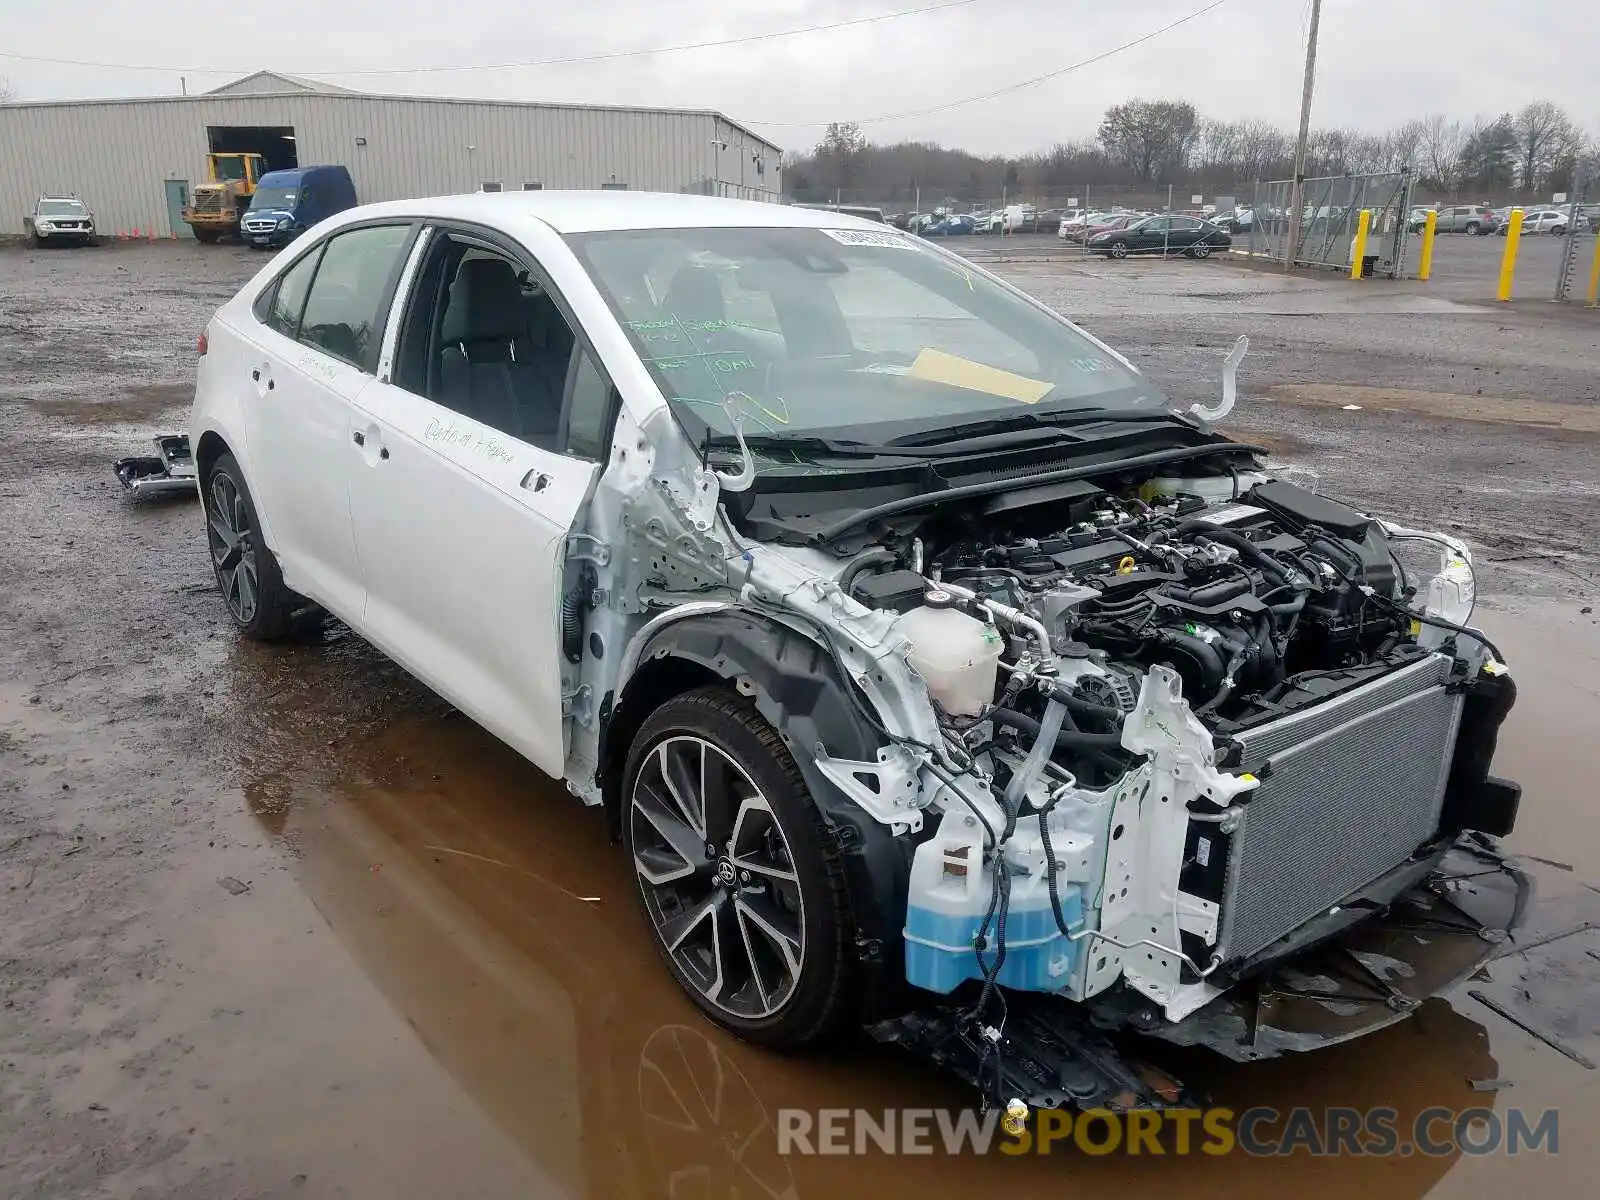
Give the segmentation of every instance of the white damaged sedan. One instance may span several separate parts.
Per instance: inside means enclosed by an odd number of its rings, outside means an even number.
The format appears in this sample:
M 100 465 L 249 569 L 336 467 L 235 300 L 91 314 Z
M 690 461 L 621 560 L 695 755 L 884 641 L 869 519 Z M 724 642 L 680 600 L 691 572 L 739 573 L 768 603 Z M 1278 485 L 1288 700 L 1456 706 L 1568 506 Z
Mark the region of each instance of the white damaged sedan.
M 851 1026 L 935 1059 L 1003 1104 L 1164 1104 L 1183 1090 L 1137 1060 L 1166 1041 L 1251 1060 L 1344 1039 L 1391 1022 L 1475 968 L 1521 915 L 1527 884 L 1494 840 L 1513 827 L 1520 789 L 1490 774 L 1497 732 L 1515 696 L 1502 656 L 1474 628 L 1471 556 L 1456 538 L 1409 529 L 1272 476 L 1261 451 L 1212 428 L 1232 403 L 1236 348 L 1218 407 L 1181 413 L 1126 359 L 1010 285 L 921 239 L 835 213 L 707 198 L 610 192 L 467 195 L 362 206 L 318 224 L 218 311 L 203 334 L 190 436 L 211 555 L 228 613 L 245 636 L 271 640 L 333 614 L 608 818 L 635 871 L 639 907 L 666 968 L 708 1016 L 747 1039 L 793 1048 Z M 1438 566 L 1420 579 L 1396 550 L 1425 546 Z

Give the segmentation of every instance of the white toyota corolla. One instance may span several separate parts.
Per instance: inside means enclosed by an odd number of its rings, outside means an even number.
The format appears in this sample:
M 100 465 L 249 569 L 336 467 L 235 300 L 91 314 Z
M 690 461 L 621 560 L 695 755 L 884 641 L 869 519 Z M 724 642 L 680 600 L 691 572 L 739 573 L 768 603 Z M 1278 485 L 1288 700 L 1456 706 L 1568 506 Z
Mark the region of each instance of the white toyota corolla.
M 1456 538 L 1409 529 L 1271 476 L 1262 452 L 1211 427 L 1231 406 L 1243 339 L 1226 361 L 1220 403 L 1179 413 L 1128 361 L 1009 284 L 918 238 L 825 211 L 683 196 L 551 192 L 473 195 L 362 206 L 321 223 L 264 269 L 206 326 L 190 434 L 217 581 L 242 633 L 269 640 L 333 613 L 609 819 L 634 867 L 639 901 L 664 962 L 707 1015 L 747 1038 L 794 1047 L 851 1024 L 935 1058 L 1004 1102 L 1158 1104 L 1181 1095 L 1105 1037 L 1120 1028 L 1249 1060 L 1347 1037 L 1395 1019 L 1478 964 L 1520 911 L 1523 882 L 1493 841 L 1512 827 L 1520 791 L 1488 770 L 1514 688 L 1498 651 L 1474 628 L 1471 556 Z M 1308 1010 L 1286 999 L 1305 978 L 1320 980 Z

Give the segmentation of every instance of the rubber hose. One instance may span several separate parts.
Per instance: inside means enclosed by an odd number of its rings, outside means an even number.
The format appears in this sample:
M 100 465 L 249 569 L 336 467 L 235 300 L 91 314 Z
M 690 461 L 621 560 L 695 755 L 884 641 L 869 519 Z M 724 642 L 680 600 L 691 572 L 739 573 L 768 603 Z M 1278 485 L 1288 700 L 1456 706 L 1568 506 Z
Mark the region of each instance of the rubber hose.
M 1232 547 L 1280 585 L 1289 586 L 1290 580 L 1283 568 L 1241 534 L 1203 520 L 1191 520 L 1180 525 L 1175 532 L 1180 536 L 1201 534 L 1213 541 Z
M 1220 686 L 1225 674 L 1224 665 L 1220 656 L 1214 648 L 1199 637 L 1162 630 L 1158 635 L 1158 640 L 1184 652 L 1194 659 L 1200 668 L 1208 694 Z
M 1089 733 L 1077 730 L 1063 729 L 1056 735 L 1056 746 L 1062 749 L 1121 748 L 1121 735 Z M 988 716 L 997 725 L 1011 728 L 1036 739 L 1041 729 L 1041 723 L 1022 713 L 1007 708 L 994 708 Z
M 839 578 L 840 589 L 848 595 L 855 580 L 862 572 L 871 567 L 890 564 L 896 561 L 896 554 L 886 547 L 874 546 L 863 550 L 852 558 L 843 569 Z
M 1042 773 L 1058 742 L 1067 714 L 1066 706 L 1057 698 L 1048 702 L 1033 743 L 1022 765 L 1012 776 L 1004 795 L 1004 801 L 1008 812 L 1020 812 L 1020 803 L 1032 785 Z
M 563 652 L 570 662 L 576 663 L 582 660 L 582 613 L 586 603 L 588 588 L 585 581 L 580 580 L 563 595 L 561 603 L 561 623 Z
M 1072 712 L 1083 716 L 1120 723 L 1125 714 L 1121 709 L 1097 703 L 1082 697 L 1061 687 L 1057 687 L 1050 693 L 1052 698 L 1061 702 Z

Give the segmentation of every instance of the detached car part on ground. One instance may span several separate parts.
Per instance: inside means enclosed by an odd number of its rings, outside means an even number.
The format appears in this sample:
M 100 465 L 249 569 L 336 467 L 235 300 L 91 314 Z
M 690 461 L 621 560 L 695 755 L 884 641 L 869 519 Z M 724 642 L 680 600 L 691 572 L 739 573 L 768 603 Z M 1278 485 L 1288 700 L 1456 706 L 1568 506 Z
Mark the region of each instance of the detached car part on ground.
M 1527 884 L 1492 841 L 1511 829 L 1520 792 L 1488 771 L 1515 690 L 1499 653 L 1472 629 L 1471 555 L 1454 537 L 1406 529 L 1270 476 L 1258 451 L 1210 428 L 1231 407 L 1243 339 L 1227 360 L 1220 404 L 1181 414 L 1126 360 L 1006 283 L 917 238 L 828 213 L 705 198 L 541 192 L 368 205 L 320 226 L 221 308 L 207 329 L 191 426 L 209 544 L 229 612 L 247 636 L 279 637 L 330 610 L 610 819 L 632 861 L 646 923 L 669 970 L 708 1017 L 750 1040 L 790 1048 L 860 1025 L 968 1077 L 996 1102 L 1130 1106 L 1183 1102 L 1185 1087 L 1145 1059 L 1160 1040 L 1252 1059 L 1334 1042 L 1388 1023 L 1479 965 L 1520 918 Z M 1437 571 L 1407 575 L 1398 548 L 1436 550 Z

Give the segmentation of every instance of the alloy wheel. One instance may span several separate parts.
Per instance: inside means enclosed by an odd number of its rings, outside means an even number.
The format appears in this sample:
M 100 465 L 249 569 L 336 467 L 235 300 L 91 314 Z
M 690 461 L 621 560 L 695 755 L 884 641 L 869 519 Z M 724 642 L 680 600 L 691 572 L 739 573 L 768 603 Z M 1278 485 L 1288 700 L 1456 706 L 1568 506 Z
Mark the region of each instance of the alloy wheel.
M 255 618 L 259 603 L 259 583 L 254 534 L 244 500 L 235 481 L 224 472 L 218 471 L 212 476 L 208 509 L 208 540 L 221 591 L 231 613 L 241 625 L 247 625 Z
M 629 816 L 635 868 L 648 917 L 682 978 L 709 1004 L 732 1017 L 753 1021 L 774 1015 L 789 1001 L 797 985 L 805 956 L 804 905 L 789 841 L 774 809 L 746 771 L 718 745 L 698 736 L 680 735 L 663 739 L 640 766 L 633 786 Z

